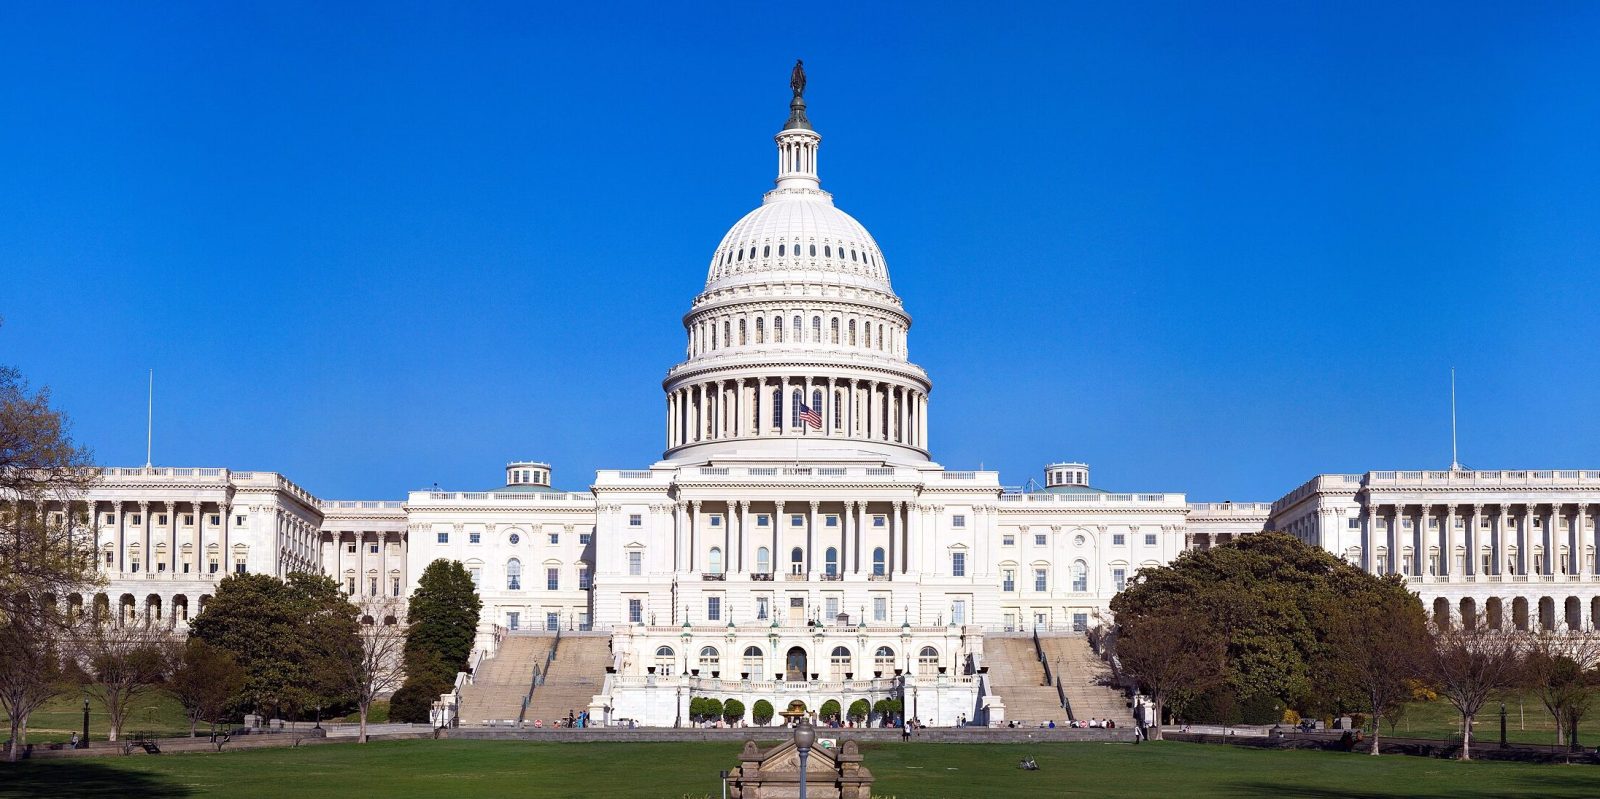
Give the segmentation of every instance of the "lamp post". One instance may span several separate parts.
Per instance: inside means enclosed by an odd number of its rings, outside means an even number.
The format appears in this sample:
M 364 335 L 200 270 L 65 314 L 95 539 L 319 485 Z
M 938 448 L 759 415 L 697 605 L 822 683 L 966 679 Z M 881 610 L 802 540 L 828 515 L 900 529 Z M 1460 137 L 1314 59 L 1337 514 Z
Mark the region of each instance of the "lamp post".
M 807 763 L 810 750 L 815 740 L 815 731 L 809 719 L 805 717 L 795 729 L 794 739 L 799 756 L 799 799 L 807 799 Z
M 1507 717 L 1505 703 L 1501 701 L 1500 706 L 1500 735 L 1499 748 L 1504 749 L 1508 748 L 1507 737 Z
M 89 744 L 89 717 L 90 703 L 87 697 L 84 701 L 83 713 L 82 736 L 79 744 L 80 748 L 88 748 Z

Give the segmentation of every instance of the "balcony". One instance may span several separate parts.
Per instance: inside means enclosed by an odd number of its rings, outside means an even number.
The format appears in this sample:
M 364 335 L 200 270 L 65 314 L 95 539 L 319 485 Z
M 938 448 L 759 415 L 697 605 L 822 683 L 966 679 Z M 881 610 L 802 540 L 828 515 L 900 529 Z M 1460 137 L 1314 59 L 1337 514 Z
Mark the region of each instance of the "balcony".
M 703 581 L 726 581 L 726 574 L 720 572 L 714 573 L 708 572 L 704 572 L 700 574 Z
M 825 573 L 820 575 L 820 579 L 825 582 L 838 581 L 843 581 L 843 575 L 836 573 Z
M 754 572 L 749 575 L 750 581 L 767 582 L 771 582 L 774 578 L 773 574 L 769 572 Z
M 786 574 L 785 577 L 786 581 L 806 581 L 808 576 L 802 573 L 803 574 Z

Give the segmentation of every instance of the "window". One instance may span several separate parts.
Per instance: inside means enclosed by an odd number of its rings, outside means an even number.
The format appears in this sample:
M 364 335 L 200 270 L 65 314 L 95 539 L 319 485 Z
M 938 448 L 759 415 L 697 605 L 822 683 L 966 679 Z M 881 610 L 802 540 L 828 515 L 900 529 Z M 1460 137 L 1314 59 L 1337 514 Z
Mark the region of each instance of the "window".
M 449 534 L 446 532 L 436 532 L 436 539 L 438 544 L 447 544 L 449 539 Z
M 156 524 L 164 527 L 167 523 L 167 514 L 159 514 L 156 518 Z M 60 514 L 58 513 L 52 515 L 52 519 L 54 523 L 59 523 L 60 518 Z
M 480 567 L 473 567 L 469 569 L 469 573 L 473 586 L 475 590 L 479 588 L 481 584 L 481 573 L 482 571 Z M 353 594 L 353 583 L 350 590 Z
M 559 612 L 546 612 L 545 627 L 545 631 L 554 632 L 559 630 Z
M 834 515 L 828 515 L 824 517 L 826 527 L 837 527 L 839 522 L 839 517 Z
M 547 567 L 547 590 L 559 590 L 559 579 L 560 571 L 559 567 Z
M 958 626 L 966 624 L 966 600 L 954 600 L 952 603 L 952 624 Z
M 765 342 L 765 331 L 764 318 L 757 318 L 755 321 L 755 342 L 759 344 Z
M 802 403 L 802 396 L 799 389 L 795 389 L 792 393 L 790 408 L 790 426 L 796 428 L 800 427 L 801 423 L 800 418 L 800 406 Z
M 856 326 L 856 321 L 852 319 L 848 323 L 847 327 L 848 343 L 850 345 L 857 345 Z
M 592 544 L 592 533 L 580 533 L 578 537 L 580 546 L 586 546 Z
M 951 572 L 952 576 L 959 577 L 965 576 L 965 552 L 955 552 L 951 554 Z
M 1034 537 L 1035 546 L 1041 546 L 1039 547 L 1047 546 L 1047 536 L 1044 534 L 1035 534 Z
M 634 527 L 638 527 L 642 526 L 642 514 L 630 514 L 629 519 L 629 526 Z
M 1005 592 L 1011 592 L 1015 591 L 1015 570 L 1007 568 L 1002 570 L 1002 590 Z
M 1157 546 L 1157 535 L 1152 533 L 1148 533 L 1144 535 L 1144 544 L 1147 546 Z
M 1087 567 L 1085 561 L 1079 560 L 1073 562 L 1072 569 L 1072 590 L 1075 592 L 1083 592 L 1087 591 Z
M 589 590 L 591 587 L 591 578 L 589 569 L 586 565 L 580 564 L 578 568 L 578 586 L 579 590 Z
M 698 665 L 703 674 L 708 674 L 720 671 L 720 652 L 714 647 L 710 646 L 706 646 L 701 649 L 699 654 Z
M 756 517 L 756 525 L 759 527 L 765 527 L 769 526 L 769 516 L 765 514 L 758 514 Z
M 521 567 L 520 560 L 513 558 L 507 562 L 507 590 L 520 590 Z
M 872 557 L 872 574 L 876 576 L 883 576 L 886 570 L 885 551 L 881 546 L 873 550 Z
M 1015 535 L 1002 535 L 1002 546 L 1015 546 Z
M 356 590 L 355 579 L 354 577 L 346 577 L 346 593 L 350 595 L 354 595 Z M 475 589 L 476 587 L 476 581 L 475 583 Z
M 793 514 L 791 517 L 791 527 L 800 527 L 804 526 L 804 516 L 800 514 Z
M 823 342 L 821 316 L 814 316 L 812 322 L 812 340 L 815 344 Z
M 714 547 L 709 551 L 708 564 L 710 574 L 723 574 L 722 551 L 719 547 Z
M 763 661 L 763 654 L 761 648 L 754 646 L 747 646 L 743 653 L 742 666 L 743 674 L 758 679 L 762 673 Z
M 888 673 L 892 672 L 895 667 L 895 654 L 892 648 L 885 646 L 881 646 L 876 649 L 874 656 L 874 669 L 879 672 Z
M 794 547 L 791 552 L 791 574 L 804 574 L 804 565 L 803 552 L 800 547 Z
M 1113 583 L 1117 592 L 1124 590 L 1126 583 L 1126 570 L 1123 568 L 1115 568 L 1112 572 Z
M 825 611 L 825 621 L 833 621 L 838 615 L 840 611 L 840 599 L 836 596 L 830 596 L 826 598 Z
M 628 601 L 628 622 L 637 624 L 642 623 L 642 610 L 643 600 L 636 598 L 630 598 Z
M 718 514 L 709 515 L 709 525 L 712 527 L 720 527 L 722 522 L 722 517 Z
M 104 518 L 104 524 L 115 524 L 115 514 L 106 514 Z M 192 517 L 186 517 L 187 521 L 184 523 L 187 525 L 192 525 Z
M 508 629 L 513 630 L 520 629 L 520 612 L 507 612 L 506 617 L 507 620 L 506 625 Z
M 235 561 L 234 573 L 240 575 L 246 574 L 246 564 L 243 558 Z M 373 592 L 376 595 L 376 588 L 374 585 Z
M 1360 528 L 1360 520 L 1357 518 L 1351 518 L 1347 520 L 1347 529 L 1356 530 Z
M 756 559 L 756 572 L 762 574 L 771 573 L 770 553 L 767 547 L 760 547 L 757 552 Z
M 1048 569 L 1044 568 L 1034 568 L 1034 590 L 1037 592 L 1046 592 L 1048 589 Z
M 130 523 L 136 526 L 142 524 L 142 514 L 132 514 Z
M 640 576 L 642 573 L 642 552 L 636 551 L 630 551 L 627 556 L 628 560 L 628 574 L 631 576 Z
M 1086 632 L 1087 628 L 1087 613 L 1080 612 L 1072 614 L 1072 627 L 1075 632 Z
M 840 324 L 838 318 L 832 318 L 830 324 L 830 342 L 837 345 L 840 341 Z
M 211 514 L 209 518 L 209 524 L 216 526 L 220 526 L 221 522 L 221 518 L 220 514 Z
M 767 620 L 769 617 L 769 607 L 770 605 L 768 597 L 757 597 L 757 607 L 756 618 L 759 620 Z
M 842 679 L 844 674 L 852 671 L 852 659 L 849 650 L 843 646 L 835 646 L 830 653 L 830 664 L 833 676 L 837 679 Z
M 961 514 L 956 514 L 952 516 L 952 527 L 957 528 L 965 528 L 965 515 Z
M 1125 545 L 1125 534 L 1121 533 L 1114 533 L 1112 536 L 1112 546 L 1121 546 Z
M 782 427 L 782 390 L 775 388 L 772 393 L 771 409 L 772 415 L 772 427 L 777 428 Z
M 477 532 L 469 532 L 469 544 L 481 544 L 481 533 Z M 513 536 L 512 544 L 516 544 L 515 536 Z
M 394 597 L 399 597 L 401 593 L 401 586 L 399 578 L 391 578 L 391 595 Z
M 887 622 L 887 597 L 878 596 L 873 598 L 873 621 L 878 622 Z
M 927 675 L 931 674 L 937 669 L 939 656 L 937 650 L 931 646 L 925 646 L 920 650 L 917 661 L 919 674 Z
M 353 542 L 347 545 L 346 549 L 347 553 L 351 554 L 355 554 L 357 550 L 357 544 Z
M 655 665 L 657 674 L 664 676 L 672 676 L 675 664 L 675 657 L 672 648 L 667 646 L 662 646 L 657 649 L 655 657 Z
M 882 515 L 876 515 L 872 517 L 872 526 L 876 528 L 881 528 L 886 526 L 886 517 Z
M 379 544 L 375 543 L 371 543 L 369 546 L 369 554 L 379 554 Z
M 720 621 L 721 597 L 715 596 L 707 597 L 707 615 L 706 617 L 708 621 Z
M 833 576 L 838 574 L 838 553 L 836 548 L 832 547 L 828 547 L 825 551 L 825 574 Z

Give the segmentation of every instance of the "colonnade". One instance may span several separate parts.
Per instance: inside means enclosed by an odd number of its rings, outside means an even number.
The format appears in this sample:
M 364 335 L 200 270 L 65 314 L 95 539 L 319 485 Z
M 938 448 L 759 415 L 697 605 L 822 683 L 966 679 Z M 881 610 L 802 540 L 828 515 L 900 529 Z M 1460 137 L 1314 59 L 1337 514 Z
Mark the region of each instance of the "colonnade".
M 876 440 L 927 449 L 927 395 L 914 387 L 884 381 L 829 377 L 757 377 L 720 379 L 680 384 L 667 395 L 667 441 L 670 448 L 706 441 L 768 436 L 816 436 Z M 812 427 L 801 415 L 801 404 L 821 417 L 820 427 Z
M 1445 595 L 1423 600 L 1433 619 L 1440 624 L 1483 623 L 1494 629 L 1512 629 L 1524 631 L 1589 632 L 1600 630 L 1600 597 L 1568 595 L 1564 597 L 1535 592 L 1526 595 L 1494 596 L 1470 596 L 1453 599 Z
M 911 568 L 909 525 L 910 506 L 907 502 L 723 501 L 688 500 L 674 503 L 676 538 L 673 570 L 698 573 L 717 580 L 729 573 L 748 574 L 753 580 L 796 579 L 800 580 L 889 579 L 895 574 L 906 574 Z M 707 522 L 708 513 L 717 515 L 721 522 L 713 526 Z M 884 517 L 883 528 L 874 527 L 875 518 Z M 837 523 L 833 527 L 826 524 L 829 516 Z M 759 516 L 766 516 L 767 525 L 761 525 Z M 799 516 L 801 525 L 792 523 Z
M 805 344 L 831 348 L 846 353 L 866 351 L 886 353 L 903 359 L 907 354 L 905 320 L 888 313 L 846 313 L 825 309 L 766 309 L 752 308 L 748 310 L 726 310 L 708 313 L 688 324 L 687 356 L 692 357 L 748 346 L 760 346 L 764 351 L 777 344 Z
M 1360 556 L 1363 567 L 1374 573 L 1457 580 L 1480 578 L 1590 579 L 1596 576 L 1595 553 L 1600 541 L 1594 526 L 1595 512 L 1589 503 L 1446 504 L 1378 503 L 1364 508 L 1365 543 Z
M 189 576 L 225 574 L 225 555 L 229 550 L 233 505 L 228 502 L 209 502 L 204 500 L 134 501 L 102 501 L 91 499 L 85 503 L 89 535 L 96 543 L 96 558 L 101 570 L 114 576 L 143 575 L 179 579 Z M 109 550 L 99 544 L 101 532 L 108 533 Z
M 401 597 L 408 583 L 405 571 L 406 557 L 404 549 L 405 534 L 396 532 L 352 530 L 324 530 L 321 534 L 321 542 L 332 550 L 324 554 L 320 569 L 333 576 L 345 593 L 353 597 Z M 402 544 L 391 555 L 391 544 Z

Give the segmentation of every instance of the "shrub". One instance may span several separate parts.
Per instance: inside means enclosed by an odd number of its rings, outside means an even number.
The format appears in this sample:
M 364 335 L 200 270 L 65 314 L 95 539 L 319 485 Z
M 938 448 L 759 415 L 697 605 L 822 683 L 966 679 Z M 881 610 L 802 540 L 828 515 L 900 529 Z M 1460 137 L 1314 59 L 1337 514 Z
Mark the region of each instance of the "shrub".
M 744 705 L 740 700 L 734 699 L 730 699 L 723 702 L 722 716 L 725 721 L 731 725 L 741 722 L 744 720 L 746 710 Z
M 759 725 L 766 725 L 771 722 L 774 715 L 774 707 L 769 701 L 762 699 L 755 702 L 752 709 L 752 720 Z
M 1296 726 L 1300 724 L 1302 719 L 1298 712 L 1291 708 L 1286 708 L 1282 714 L 1281 723 L 1292 726 Z
M 837 700 L 829 699 L 822 704 L 819 713 L 819 718 L 824 721 L 838 719 L 841 713 L 841 705 Z
M 868 701 L 864 699 L 858 699 L 850 705 L 848 713 L 848 719 L 853 722 L 860 722 L 866 719 L 870 711 L 870 707 Z

